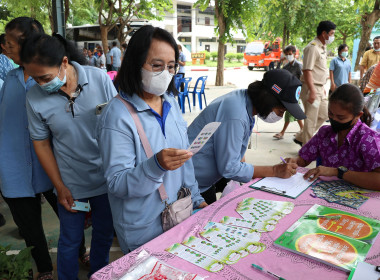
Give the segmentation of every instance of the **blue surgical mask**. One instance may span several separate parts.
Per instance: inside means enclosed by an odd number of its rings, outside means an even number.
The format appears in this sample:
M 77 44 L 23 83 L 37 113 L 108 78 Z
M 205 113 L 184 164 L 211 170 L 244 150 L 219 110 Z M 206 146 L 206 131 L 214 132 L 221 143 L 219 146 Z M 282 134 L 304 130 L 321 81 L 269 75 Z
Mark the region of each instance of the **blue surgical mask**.
M 65 75 L 63 79 L 64 80 L 60 80 L 58 76 L 59 76 L 61 68 L 62 67 L 60 67 L 58 75 L 53 79 L 50 81 L 42 85 L 40 85 L 41 88 L 49 93 L 55 92 L 59 90 L 66 82 L 66 73 Z
M 347 57 L 348 56 L 348 52 L 341 52 L 340 56 L 341 55 L 343 57 Z
M 380 48 L 376 49 L 374 49 L 374 51 L 379 52 L 380 52 Z

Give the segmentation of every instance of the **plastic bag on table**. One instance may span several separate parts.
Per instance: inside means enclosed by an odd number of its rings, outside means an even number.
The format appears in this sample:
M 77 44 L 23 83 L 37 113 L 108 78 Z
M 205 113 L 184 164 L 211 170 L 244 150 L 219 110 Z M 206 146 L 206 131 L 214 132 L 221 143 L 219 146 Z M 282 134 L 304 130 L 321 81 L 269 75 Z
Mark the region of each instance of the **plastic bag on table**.
M 143 249 L 136 258 L 135 264 L 129 268 L 126 274 L 118 280 L 133 280 L 137 279 L 142 280 L 155 280 L 159 279 L 172 280 L 203 280 L 209 277 L 207 276 L 200 276 L 196 274 L 186 272 L 182 270 L 173 267 L 161 261 L 155 257 L 150 255 Z
M 241 186 L 240 182 L 234 181 L 235 180 L 230 180 L 227 184 L 223 191 L 222 195 L 220 196 L 222 197 L 226 196 L 228 194 L 233 191 L 237 188 Z

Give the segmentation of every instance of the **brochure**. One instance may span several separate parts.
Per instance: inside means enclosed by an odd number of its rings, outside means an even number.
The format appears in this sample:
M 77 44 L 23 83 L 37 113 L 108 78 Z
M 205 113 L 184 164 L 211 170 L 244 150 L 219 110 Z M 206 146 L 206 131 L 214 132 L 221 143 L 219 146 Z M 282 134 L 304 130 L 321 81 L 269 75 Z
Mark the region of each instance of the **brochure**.
M 275 245 L 294 252 L 301 255 L 320 261 L 346 271 L 351 271 L 354 267 L 356 262 L 364 260 L 371 247 L 370 242 L 376 238 L 379 230 L 379 221 L 331 208 L 318 205 L 315 205 L 308 211 L 295 223 L 274 242 Z M 326 217 L 316 218 L 317 215 Z M 309 218 L 306 218 L 307 215 L 313 215 Z

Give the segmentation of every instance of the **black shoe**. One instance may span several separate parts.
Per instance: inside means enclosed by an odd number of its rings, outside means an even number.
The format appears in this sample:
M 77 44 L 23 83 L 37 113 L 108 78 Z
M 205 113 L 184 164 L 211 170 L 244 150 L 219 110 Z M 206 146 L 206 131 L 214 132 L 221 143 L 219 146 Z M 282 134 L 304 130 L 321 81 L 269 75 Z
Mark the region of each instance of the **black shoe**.
M 302 148 L 303 144 L 303 143 L 295 138 L 293 139 L 294 143 L 295 143 L 301 146 Z
M 6 223 L 6 221 L 3 215 L 0 213 L 0 227 L 5 225 Z

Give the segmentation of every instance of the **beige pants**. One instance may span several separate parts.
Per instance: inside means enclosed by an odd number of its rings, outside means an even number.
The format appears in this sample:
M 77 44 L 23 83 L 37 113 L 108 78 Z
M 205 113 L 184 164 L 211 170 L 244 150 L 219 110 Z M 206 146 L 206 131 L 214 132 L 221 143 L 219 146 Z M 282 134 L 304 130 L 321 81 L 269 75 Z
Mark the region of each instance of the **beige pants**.
M 304 126 L 303 130 L 296 135 L 296 139 L 304 144 L 308 142 L 312 138 L 314 134 L 319 128 L 328 118 L 328 102 L 326 94 L 324 88 L 324 86 L 314 85 L 316 90 L 316 98 L 312 105 L 308 101 L 310 91 L 305 82 L 302 86 L 300 97 L 304 105 L 305 113 L 307 117 L 304 121 Z

